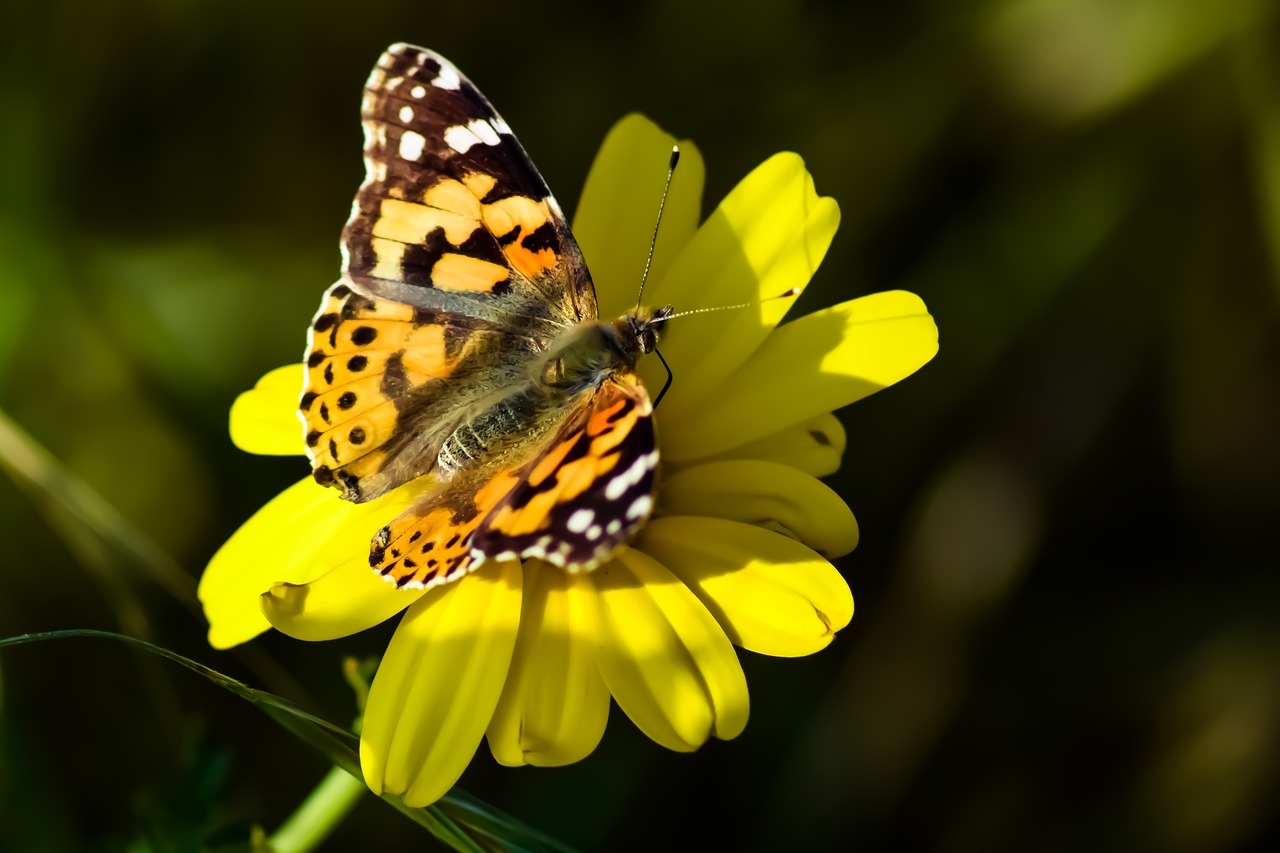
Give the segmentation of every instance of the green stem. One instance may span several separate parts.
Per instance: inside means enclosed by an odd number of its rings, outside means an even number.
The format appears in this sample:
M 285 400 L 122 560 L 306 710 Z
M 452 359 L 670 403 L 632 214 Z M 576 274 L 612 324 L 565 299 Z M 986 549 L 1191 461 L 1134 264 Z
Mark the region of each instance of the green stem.
M 326 838 L 348 814 L 368 789 L 362 780 L 354 777 L 341 768 L 334 767 L 287 821 L 268 839 L 269 849 L 277 853 L 305 853 L 312 850 Z

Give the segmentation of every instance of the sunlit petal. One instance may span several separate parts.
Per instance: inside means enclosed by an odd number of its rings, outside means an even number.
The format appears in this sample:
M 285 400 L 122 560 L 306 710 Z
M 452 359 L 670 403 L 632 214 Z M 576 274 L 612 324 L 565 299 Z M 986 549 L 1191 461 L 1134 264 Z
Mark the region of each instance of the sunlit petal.
M 221 649 L 242 642 L 271 627 L 259 607 L 259 597 L 278 583 L 306 584 L 357 558 L 364 558 L 366 568 L 370 538 L 379 527 L 413 501 L 413 493 L 405 488 L 370 503 L 355 505 L 338 500 L 334 490 L 319 486 L 309 477 L 285 490 L 251 517 L 215 554 L 202 576 L 198 591 L 210 628 L 209 643 Z
M 641 114 L 630 114 L 615 124 L 606 137 L 588 175 L 572 228 L 595 281 L 600 317 L 615 318 L 635 307 L 644 267 L 657 218 L 671 150 L 677 140 Z M 665 206 L 650 271 L 650 281 L 659 280 L 698 227 L 705 169 L 700 153 L 690 140 L 679 140 L 681 155 Z
M 670 749 L 686 752 L 697 748 L 711 735 L 724 739 L 734 738 L 746 725 L 749 704 L 745 679 L 733 648 L 714 618 L 690 591 L 654 559 L 634 549 L 622 549 L 617 558 L 590 575 L 598 592 L 601 616 L 601 672 L 618 705 L 647 736 Z
M 838 226 L 839 211 L 833 199 L 819 197 L 799 155 L 783 153 L 766 160 L 736 186 L 704 223 L 665 276 L 655 281 L 645 300 L 651 305 L 673 305 L 677 312 L 708 307 L 718 307 L 774 297 L 793 288 L 803 289 L 821 262 Z M 666 423 L 678 423 L 702 407 L 704 395 L 733 373 L 762 342 L 795 301 L 789 297 L 747 307 L 673 319 L 668 325 L 661 349 L 677 378 L 663 403 Z M 665 373 L 655 358 L 642 362 L 642 374 L 650 388 L 660 387 Z
M 705 458 L 708 461 L 722 459 L 755 459 L 780 463 L 798 469 L 816 477 L 828 476 L 838 470 L 846 445 L 846 433 L 840 420 L 833 413 L 825 413 L 814 418 Z
M 853 550 L 858 541 L 858 528 L 852 512 L 836 493 L 817 479 L 796 469 L 778 463 L 754 460 L 727 460 L 692 466 L 670 476 L 663 481 L 662 512 L 668 516 L 681 515 L 710 516 L 763 526 L 789 535 L 826 557 L 842 556 Z
M 708 607 L 733 642 L 751 651 L 780 657 L 811 654 L 829 644 L 835 632 L 845 627 L 853 616 L 853 600 L 847 583 L 829 562 L 791 538 L 747 524 L 718 519 L 681 516 L 652 520 L 642 532 L 636 546 L 660 560 Z
M 670 461 L 708 456 L 748 442 L 857 401 L 908 376 L 930 360 L 937 350 L 937 328 L 919 297 L 901 290 L 865 296 L 800 318 L 776 329 L 744 366 L 713 389 L 706 391 L 700 406 L 679 421 L 679 429 L 668 429 L 663 437 L 663 452 Z
M 239 395 L 232 405 L 230 416 L 230 432 L 233 443 L 243 451 L 262 455 L 304 455 L 303 432 L 297 413 L 299 396 L 303 385 L 304 369 L 299 363 L 274 369 L 261 377 L 253 388 Z
M 439 798 L 454 784 L 473 757 L 496 706 L 512 657 L 521 610 L 521 570 L 517 561 L 490 564 L 455 583 L 430 589 L 406 614 L 387 649 L 369 693 L 361 736 L 360 757 L 366 782 L 374 792 L 399 794 L 408 806 L 426 806 Z
M 586 575 L 572 575 L 534 559 L 525 563 L 524 594 L 519 637 L 505 687 L 486 736 L 492 753 L 500 763 L 511 766 L 522 764 L 554 766 L 577 762 L 593 751 L 603 735 L 610 705 L 609 693 L 598 669 L 596 593 Z

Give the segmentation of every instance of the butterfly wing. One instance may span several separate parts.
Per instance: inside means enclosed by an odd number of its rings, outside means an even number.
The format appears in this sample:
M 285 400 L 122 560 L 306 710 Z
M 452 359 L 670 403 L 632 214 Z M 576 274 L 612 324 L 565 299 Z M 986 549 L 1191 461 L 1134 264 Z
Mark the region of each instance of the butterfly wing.
M 367 173 L 343 233 L 344 279 L 327 292 L 309 335 L 306 377 L 299 411 L 316 482 L 341 489 L 347 500 L 367 501 L 434 469 L 438 451 L 454 429 L 502 391 L 527 380 L 528 365 L 562 329 L 596 315 L 594 291 L 581 255 L 555 199 L 504 121 L 470 82 L 437 53 L 406 45 L 394 45 L 382 56 L 367 82 L 362 112 Z
M 532 351 L 534 344 L 479 318 L 426 310 L 384 299 L 365 297 L 341 282 L 330 289 L 311 327 L 304 391 L 298 406 L 315 481 L 340 488 L 345 498 L 358 502 L 371 499 L 430 471 L 467 400 L 481 396 L 486 388 L 517 380 L 519 347 Z
M 541 558 L 572 572 L 592 570 L 609 558 L 648 519 L 653 507 L 654 478 L 658 460 L 652 406 L 644 388 L 635 373 L 616 373 L 608 379 L 535 460 L 524 470 L 516 483 L 477 528 L 471 540 L 472 561 Z
M 616 373 L 577 405 L 554 435 L 531 460 L 519 467 L 484 479 L 470 496 L 457 489 L 441 491 L 397 519 L 376 536 L 370 560 L 375 569 L 401 586 L 433 586 L 453 579 L 489 560 L 541 558 L 572 572 L 592 570 L 608 559 L 647 519 L 653 507 L 654 476 L 658 459 L 650 400 L 633 373 Z
M 508 126 L 475 86 L 442 56 L 422 48 L 397 43 L 382 56 L 367 82 L 362 110 L 367 172 L 343 235 L 346 277 L 367 293 L 423 307 L 509 317 L 522 329 L 533 316 L 563 326 L 596 317 L 595 295 L 580 252 L 557 202 Z

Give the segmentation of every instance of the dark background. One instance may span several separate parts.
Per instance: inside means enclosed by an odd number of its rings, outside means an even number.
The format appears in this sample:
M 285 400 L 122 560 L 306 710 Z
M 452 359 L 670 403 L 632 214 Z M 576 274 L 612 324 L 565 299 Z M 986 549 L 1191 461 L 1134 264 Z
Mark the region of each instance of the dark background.
M 941 353 L 915 377 L 841 414 L 850 436 L 843 469 L 830 480 L 859 515 L 863 543 L 841 563 L 859 610 L 829 650 L 792 662 L 744 654 L 753 716 L 742 737 L 679 756 L 646 741 L 616 709 L 601 747 L 580 765 L 552 770 L 497 768 L 483 745 L 463 787 L 581 849 L 705 846 L 886 850 L 1245 850 L 1280 841 L 1280 589 L 1276 552 L 1280 502 L 1280 32 L 1266 0 L 1013 0 L 986 2 L 647 4 L 605 12 L 595 4 L 63 1 L 0 6 L 0 408 L 175 561 L 192 583 L 218 545 L 263 502 L 306 472 L 303 460 L 255 458 L 234 450 L 225 432 L 229 402 L 266 370 L 301 357 L 306 323 L 338 267 L 337 237 L 362 174 L 358 112 L 361 83 L 383 47 L 400 40 L 432 46 L 456 62 L 500 109 L 570 211 L 605 130 L 632 109 L 699 143 L 709 165 L 705 212 L 749 169 L 778 149 L 799 151 L 844 222 L 801 310 L 892 287 L 921 294 L 941 328 Z M 199 836 L 234 841 L 253 823 L 276 828 L 325 772 L 324 760 L 244 703 L 176 666 L 103 641 L 65 641 L 4 651 L 0 664 L 0 850 L 179 850 Z M 355 709 L 338 667 L 343 656 L 377 654 L 392 626 L 319 646 L 267 635 L 244 652 L 213 652 L 184 579 L 164 587 L 101 548 L 40 495 L 0 482 L 0 634 L 89 626 L 142 635 L 344 723 Z M 325 848 L 431 849 L 427 834 L 370 796 Z

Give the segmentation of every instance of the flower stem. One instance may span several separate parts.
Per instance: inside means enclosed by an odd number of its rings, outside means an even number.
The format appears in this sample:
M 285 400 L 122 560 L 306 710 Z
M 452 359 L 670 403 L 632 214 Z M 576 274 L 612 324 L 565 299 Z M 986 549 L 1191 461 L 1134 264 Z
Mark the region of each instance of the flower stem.
M 321 843 L 339 824 L 368 790 L 364 783 L 339 767 L 333 767 L 319 784 L 280 828 L 268 838 L 269 849 L 277 853 L 307 853 Z

